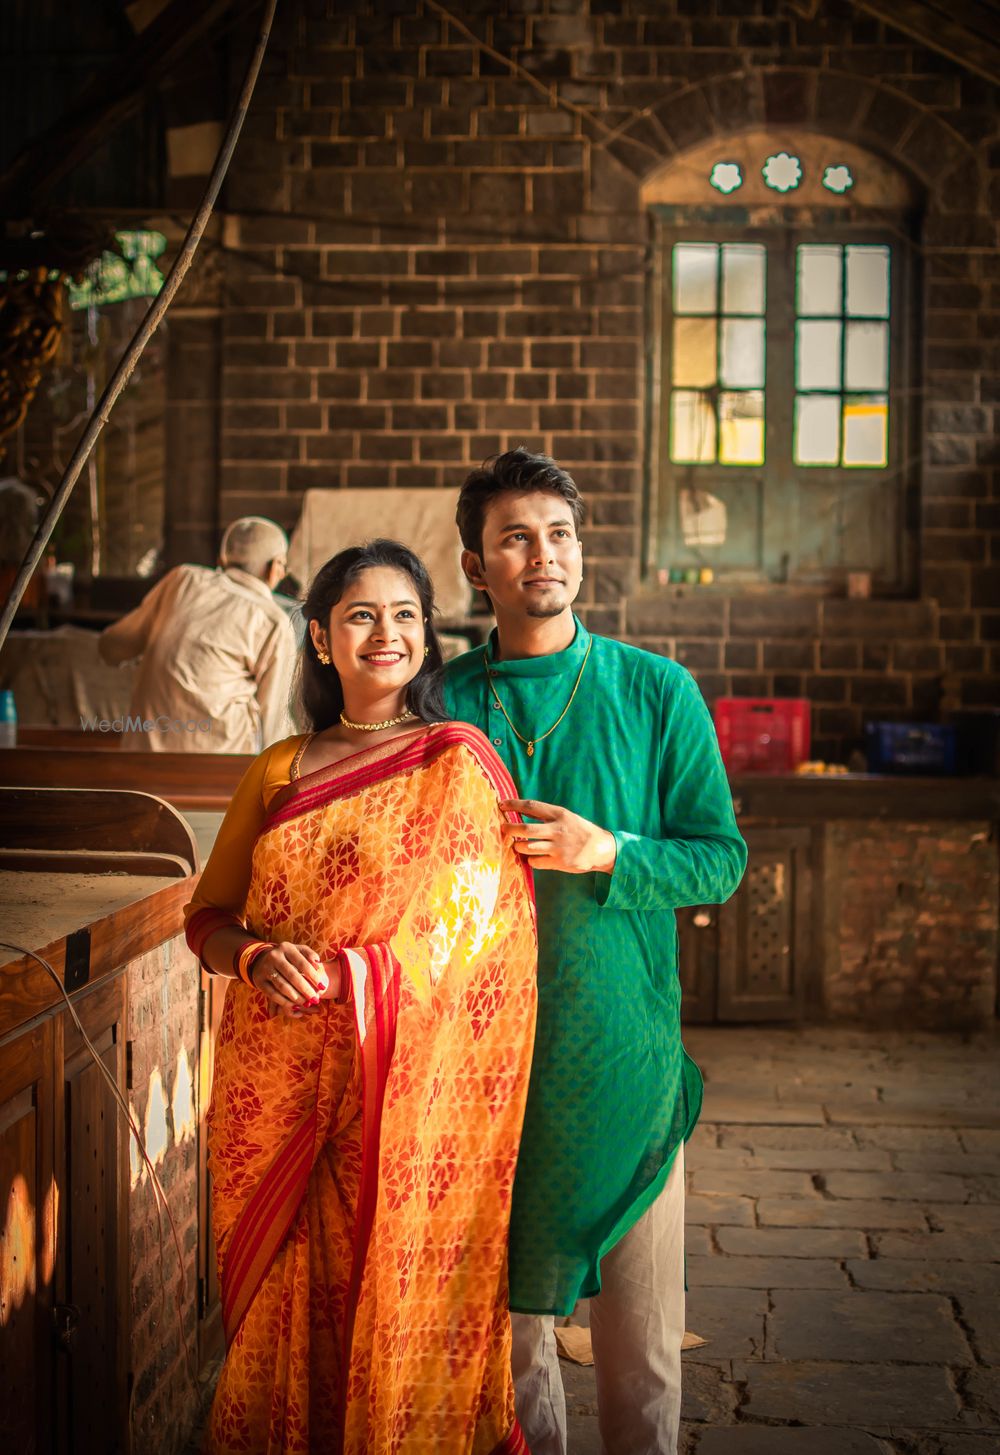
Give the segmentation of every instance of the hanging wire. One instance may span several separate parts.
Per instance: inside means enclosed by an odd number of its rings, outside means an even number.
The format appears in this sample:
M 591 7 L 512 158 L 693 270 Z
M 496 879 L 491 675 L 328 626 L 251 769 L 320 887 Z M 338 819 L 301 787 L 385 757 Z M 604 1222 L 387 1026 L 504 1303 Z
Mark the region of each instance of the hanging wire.
M 0 616 L 0 649 L 5 641 L 19 605 L 67 501 L 120 394 L 124 390 L 141 355 L 169 307 L 191 265 L 199 243 L 210 218 L 246 118 L 266 50 L 278 0 L 267 0 L 257 39 L 231 120 L 200 204 L 168 276 L 111 377 L 37 529 L 36 533 Z

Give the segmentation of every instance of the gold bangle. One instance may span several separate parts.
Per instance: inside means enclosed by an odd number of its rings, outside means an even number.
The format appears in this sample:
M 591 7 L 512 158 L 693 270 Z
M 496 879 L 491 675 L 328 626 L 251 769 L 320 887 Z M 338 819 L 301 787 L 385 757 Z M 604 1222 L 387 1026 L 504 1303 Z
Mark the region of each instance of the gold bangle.
M 274 948 L 273 943 L 258 940 L 248 942 L 239 953 L 236 967 L 237 977 L 250 987 L 256 989 L 252 976 L 253 967 L 257 959 L 266 952 Z

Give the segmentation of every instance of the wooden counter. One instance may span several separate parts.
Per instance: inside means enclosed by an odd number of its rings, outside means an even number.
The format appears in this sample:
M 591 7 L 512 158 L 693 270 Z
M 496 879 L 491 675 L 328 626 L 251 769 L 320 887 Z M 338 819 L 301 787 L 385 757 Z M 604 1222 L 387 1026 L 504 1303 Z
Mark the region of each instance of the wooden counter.
M 51 976 L 31 955 L 0 948 L 0 1202 L 16 1220 L 13 1237 L 0 1240 L 0 1287 L 13 1298 L 14 1318 L 0 1325 L 0 1370 L 18 1400 L 6 1403 L 4 1434 L 12 1448 L 68 1455 L 98 1429 L 107 1455 L 129 1455 L 129 1386 L 138 1374 L 136 1336 L 141 1332 L 140 1261 L 158 1258 L 151 1189 L 139 1166 L 130 1177 L 128 1134 L 100 1067 L 134 1106 L 184 1231 L 198 1216 L 197 1112 L 201 1094 L 191 1075 L 199 1063 L 199 973 L 181 937 L 182 911 L 197 881 L 198 853 L 191 830 L 172 806 L 145 793 L 87 789 L 0 788 L 0 937 L 44 957 L 68 995 L 89 1046 Z M 143 1344 L 151 1364 L 170 1331 L 168 1326 Z M 191 1280 L 185 1278 L 185 1320 L 195 1327 Z
M 127 970 L 129 962 L 178 935 L 183 918 L 183 907 L 190 899 L 198 878 L 171 879 L 152 876 L 12 873 L 0 873 L 0 921 L 3 925 L 2 939 L 28 947 L 49 962 L 68 991 L 77 992 Z M 65 1004 L 47 972 L 32 958 L 0 947 L 0 1047 L 28 1021 Z
M 734 777 L 731 784 L 738 815 L 750 819 L 765 819 L 786 822 L 818 822 L 835 819 L 1000 819 L 1000 778 L 935 777 L 852 774 L 833 775 L 799 774 L 793 775 L 750 775 Z

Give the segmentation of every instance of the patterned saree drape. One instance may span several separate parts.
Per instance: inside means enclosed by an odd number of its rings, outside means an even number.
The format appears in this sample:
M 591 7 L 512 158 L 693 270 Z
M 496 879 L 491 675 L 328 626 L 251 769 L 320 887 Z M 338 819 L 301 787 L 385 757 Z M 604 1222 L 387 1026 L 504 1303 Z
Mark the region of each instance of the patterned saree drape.
M 513 1414 L 505 1253 L 511 1188 L 528 1079 L 534 1022 L 536 946 L 530 884 L 520 863 L 502 841 L 498 796 L 515 796 L 504 769 L 476 729 L 444 724 L 310 775 L 280 791 L 255 845 L 245 921 L 255 935 L 309 945 L 329 961 L 341 953 L 352 984 L 351 1003 L 298 1019 L 269 1014 L 265 998 L 237 981 L 229 988 L 218 1042 L 210 1124 L 213 1211 L 228 1349 L 211 1417 L 212 1452 L 397 1452 L 457 1455 L 526 1450 Z

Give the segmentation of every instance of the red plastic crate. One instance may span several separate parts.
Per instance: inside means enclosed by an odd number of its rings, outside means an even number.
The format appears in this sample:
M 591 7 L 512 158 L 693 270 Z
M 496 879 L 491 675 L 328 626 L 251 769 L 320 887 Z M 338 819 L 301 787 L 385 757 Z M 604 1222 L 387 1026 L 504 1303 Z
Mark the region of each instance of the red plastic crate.
M 730 774 L 753 773 L 791 773 L 797 764 L 810 758 L 810 705 L 807 699 L 721 697 L 715 703 L 714 720 L 725 767 Z

